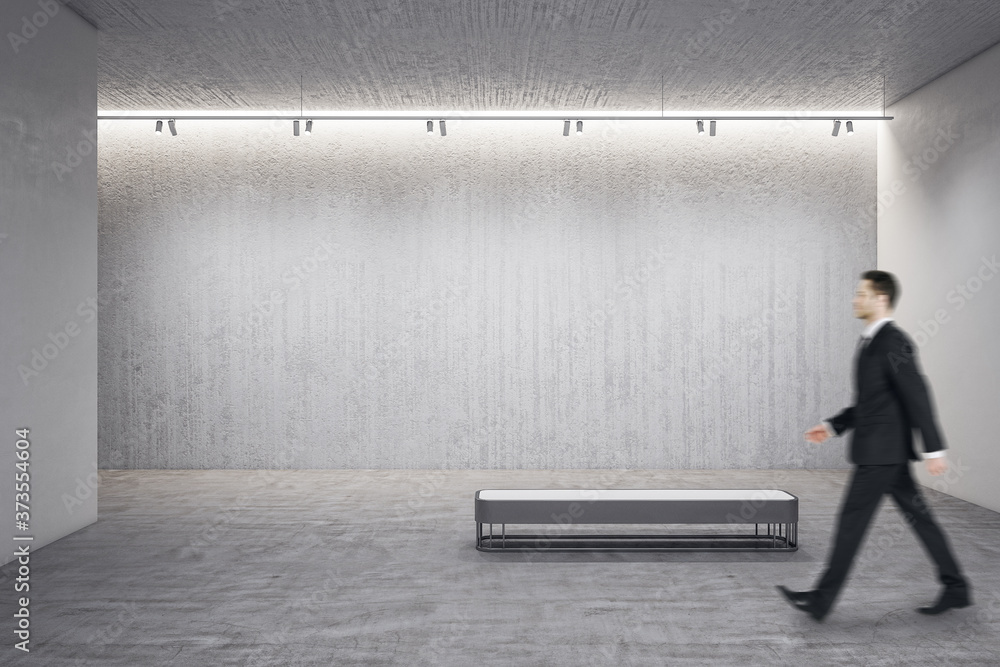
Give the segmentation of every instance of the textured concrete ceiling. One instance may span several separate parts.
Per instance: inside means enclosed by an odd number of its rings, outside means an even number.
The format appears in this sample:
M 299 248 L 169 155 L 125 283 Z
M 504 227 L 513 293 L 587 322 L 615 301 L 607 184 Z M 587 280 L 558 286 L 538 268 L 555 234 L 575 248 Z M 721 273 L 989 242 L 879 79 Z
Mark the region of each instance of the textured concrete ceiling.
M 1000 0 L 152 0 L 66 0 L 67 4 L 99 28 L 99 108 L 104 109 L 166 109 L 189 110 L 298 109 L 302 74 L 306 109 L 349 110 L 660 110 L 661 100 L 666 109 L 773 110 L 807 109 L 878 110 L 882 104 L 882 75 L 889 104 L 1000 40 Z

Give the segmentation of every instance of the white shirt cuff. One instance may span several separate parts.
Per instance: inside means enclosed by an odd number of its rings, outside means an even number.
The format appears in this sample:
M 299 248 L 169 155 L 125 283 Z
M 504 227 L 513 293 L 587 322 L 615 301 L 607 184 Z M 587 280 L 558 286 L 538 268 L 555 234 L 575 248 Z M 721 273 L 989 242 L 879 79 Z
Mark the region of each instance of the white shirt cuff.
M 939 450 L 932 452 L 925 452 L 923 455 L 924 459 L 931 458 L 939 458 L 945 456 L 945 450 L 941 449 L 943 450 Z
M 830 437 L 836 437 L 837 433 L 829 421 L 823 420 L 822 423 L 825 427 Z

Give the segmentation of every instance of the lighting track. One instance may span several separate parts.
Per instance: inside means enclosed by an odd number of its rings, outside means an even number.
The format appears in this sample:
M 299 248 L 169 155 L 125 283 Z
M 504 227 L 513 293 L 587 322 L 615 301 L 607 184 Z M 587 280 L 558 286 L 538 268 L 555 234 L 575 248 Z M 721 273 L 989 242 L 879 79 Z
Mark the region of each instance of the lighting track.
M 563 121 L 567 116 L 574 119 L 593 120 L 637 120 L 696 121 L 705 119 L 743 121 L 761 120 L 766 121 L 788 120 L 801 121 L 832 121 L 850 118 L 855 121 L 864 121 L 871 120 L 882 121 L 893 120 L 893 116 L 870 116 L 847 113 L 817 116 L 805 115 L 712 115 L 708 114 L 686 115 L 662 115 L 646 116 L 602 115 L 598 116 L 571 114 L 563 114 L 556 116 L 466 115 L 458 113 L 449 114 L 433 113 L 389 115 L 329 115 L 319 114 L 297 115 L 293 114 L 245 115 L 204 115 L 170 112 L 156 114 L 98 113 L 98 120 L 157 120 L 167 117 L 182 120 L 292 120 L 309 118 L 315 120 L 387 120 L 426 121 L 429 117 L 453 120 L 546 120 Z

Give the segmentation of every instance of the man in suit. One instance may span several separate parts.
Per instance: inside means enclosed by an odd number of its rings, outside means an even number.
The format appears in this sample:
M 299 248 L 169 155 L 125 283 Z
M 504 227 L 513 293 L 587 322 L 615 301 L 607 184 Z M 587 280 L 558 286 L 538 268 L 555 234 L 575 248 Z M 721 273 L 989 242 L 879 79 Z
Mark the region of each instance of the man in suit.
M 777 586 L 789 603 L 820 621 L 829 613 L 848 575 L 855 556 L 884 494 L 890 494 L 936 565 L 943 590 L 935 605 L 916 610 L 927 615 L 971 605 L 970 589 L 946 540 L 910 474 L 909 460 L 919 460 L 913 446 L 912 429 L 921 431 L 926 468 L 932 476 L 946 471 L 945 447 L 935 420 L 931 396 L 919 369 L 915 348 L 909 337 L 895 325 L 891 315 L 900 293 L 894 275 L 883 271 L 863 272 L 853 301 L 854 317 L 866 320 L 865 328 L 856 353 L 854 370 L 855 404 L 806 432 L 805 439 L 816 444 L 853 428 L 850 456 L 855 467 L 841 505 L 836 533 L 827 565 L 814 590 L 798 592 Z

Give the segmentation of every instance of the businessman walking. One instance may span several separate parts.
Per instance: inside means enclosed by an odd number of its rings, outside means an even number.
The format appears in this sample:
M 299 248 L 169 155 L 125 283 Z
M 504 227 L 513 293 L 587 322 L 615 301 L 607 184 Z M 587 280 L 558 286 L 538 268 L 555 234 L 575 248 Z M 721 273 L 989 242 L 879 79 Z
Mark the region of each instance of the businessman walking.
M 921 430 L 926 468 L 934 476 L 946 471 L 945 447 L 936 424 L 930 393 L 919 370 L 915 348 L 909 337 L 895 325 L 891 316 L 900 292 L 893 274 L 882 271 L 868 271 L 862 274 L 853 302 L 854 316 L 867 322 L 854 358 L 855 404 L 805 432 L 807 441 L 818 443 L 853 428 L 850 457 L 855 467 L 840 508 L 836 533 L 826 567 L 814 590 L 796 592 L 779 585 L 778 589 L 793 606 L 821 621 L 830 611 L 847 578 L 855 556 L 884 494 L 890 494 L 936 565 L 943 590 L 934 606 L 918 608 L 919 613 L 934 614 L 972 604 L 969 586 L 946 540 L 910 474 L 909 460 L 919 460 L 913 446 L 912 428 Z

